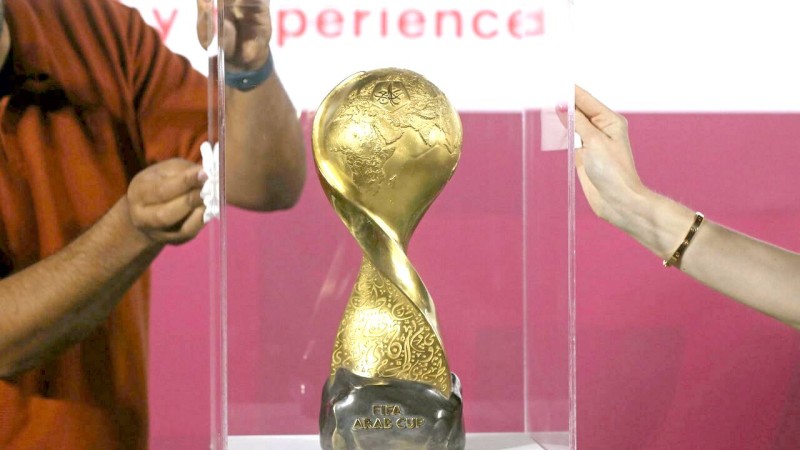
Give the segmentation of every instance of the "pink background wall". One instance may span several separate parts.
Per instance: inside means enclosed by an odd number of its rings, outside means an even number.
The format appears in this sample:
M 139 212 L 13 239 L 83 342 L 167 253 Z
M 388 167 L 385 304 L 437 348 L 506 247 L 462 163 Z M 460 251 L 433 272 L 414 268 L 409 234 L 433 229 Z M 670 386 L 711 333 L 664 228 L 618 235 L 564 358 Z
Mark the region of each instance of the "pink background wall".
M 595 218 L 579 193 L 577 207 L 578 443 L 584 449 L 750 448 L 754 449 L 800 449 L 800 337 L 790 328 L 732 302 L 672 270 L 610 226 Z M 360 255 L 320 193 L 312 171 L 302 200 L 295 210 L 268 216 L 233 212 L 231 246 L 237 255 L 232 296 L 231 427 L 234 433 L 315 433 L 316 408 L 343 299 L 348 295 Z M 452 365 L 467 385 L 467 425 L 471 431 L 521 430 L 520 399 L 512 388 L 504 390 L 485 377 L 501 373 L 513 387 L 523 380 L 518 362 L 522 312 L 517 301 L 506 303 L 492 293 L 518 296 L 519 276 L 492 269 L 521 254 L 516 243 L 520 202 L 513 164 L 520 164 L 520 155 L 499 155 L 496 149 L 515 148 L 520 118 L 499 115 L 465 116 L 465 151 L 459 171 L 412 239 L 410 256 L 434 296 L 442 321 L 445 343 Z M 783 114 L 637 114 L 628 115 L 636 160 L 643 179 L 654 188 L 704 212 L 708 218 L 791 249 L 800 249 L 800 206 L 794 186 L 798 166 L 793 150 L 800 137 L 800 116 Z M 203 448 L 208 443 L 208 348 L 207 235 L 193 242 L 164 252 L 154 267 L 150 368 L 153 449 Z M 564 198 L 558 187 L 566 183 L 565 154 L 539 152 L 530 159 L 531 187 L 546 193 L 530 216 L 534 226 L 557 216 Z M 552 281 L 545 265 L 538 265 L 535 283 Z M 292 372 L 294 377 L 279 377 L 270 364 Z M 504 405 L 496 415 L 487 408 L 492 400 Z M 446 224 L 458 222 L 464 226 L 454 231 Z

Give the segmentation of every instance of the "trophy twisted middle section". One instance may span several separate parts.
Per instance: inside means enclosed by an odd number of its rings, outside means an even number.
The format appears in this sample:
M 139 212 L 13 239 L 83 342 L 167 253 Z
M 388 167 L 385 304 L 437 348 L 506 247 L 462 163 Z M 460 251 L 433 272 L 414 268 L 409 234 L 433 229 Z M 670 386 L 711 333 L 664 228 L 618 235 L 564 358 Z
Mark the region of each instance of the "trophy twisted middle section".
M 348 302 L 337 335 L 331 362 L 331 378 L 340 367 L 364 377 L 408 380 L 432 385 L 447 398 L 453 390 L 449 367 L 439 333 L 434 304 L 427 289 L 405 253 L 404 247 L 398 240 L 396 233 L 357 204 L 344 197 L 328 184 L 323 183 L 334 208 L 364 252 L 363 262 L 353 291 Z
M 354 373 L 366 376 L 417 381 L 430 384 L 448 397 L 451 390 L 450 372 L 442 345 L 434 328 L 402 292 L 375 268 L 369 259 L 365 257 L 355 286 L 338 331 L 332 357 L 332 377 L 338 367 L 345 367 Z

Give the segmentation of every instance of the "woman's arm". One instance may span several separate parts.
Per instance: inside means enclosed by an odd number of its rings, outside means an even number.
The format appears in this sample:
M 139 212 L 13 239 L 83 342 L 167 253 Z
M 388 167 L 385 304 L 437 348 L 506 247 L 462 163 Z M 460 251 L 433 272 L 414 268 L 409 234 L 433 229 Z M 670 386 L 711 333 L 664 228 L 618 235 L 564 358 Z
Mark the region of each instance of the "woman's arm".
M 661 259 L 668 260 L 684 239 L 694 221 L 694 211 L 683 205 L 648 189 L 641 181 L 636 171 L 629 140 L 626 120 L 580 88 L 576 88 L 575 127 L 583 142 L 583 147 L 576 150 L 576 170 L 584 193 L 591 207 L 596 214 L 631 236 Z M 742 303 L 800 329 L 800 255 L 744 235 L 706 219 L 700 227 L 676 267 L 706 285 Z

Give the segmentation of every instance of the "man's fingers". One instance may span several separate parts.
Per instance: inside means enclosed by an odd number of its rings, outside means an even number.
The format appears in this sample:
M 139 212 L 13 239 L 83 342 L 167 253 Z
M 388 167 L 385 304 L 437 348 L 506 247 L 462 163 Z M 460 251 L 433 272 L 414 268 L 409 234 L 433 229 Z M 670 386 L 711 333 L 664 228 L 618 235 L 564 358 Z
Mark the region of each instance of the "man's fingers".
M 213 29 L 214 23 L 213 19 L 212 0 L 197 0 L 197 20 L 196 27 L 198 39 L 204 49 L 208 48 L 212 41 L 215 30 Z
M 176 176 L 165 177 L 163 182 L 158 189 L 158 203 L 163 203 L 175 201 L 188 194 L 193 190 L 197 190 L 202 188 L 204 182 L 200 177 L 202 168 L 198 167 L 187 170 Z
M 185 236 L 185 242 L 195 237 L 200 232 L 204 225 L 203 217 L 205 209 L 202 205 L 194 209 L 186 220 L 184 221 L 180 231 L 181 235 Z
M 201 176 L 201 167 L 196 165 L 190 168 L 182 170 L 176 173 L 157 171 L 146 174 L 139 189 L 140 202 L 144 205 L 156 205 L 166 203 L 184 195 L 192 190 L 201 188 L 204 182 Z
M 238 17 L 242 17 L 250 11 L 257 11 L 270 8 L 270 0 L 228 0 L 229 9 L 230 7 Z
M 253 40 L 249 40 L 242 43 L 241 50 L 241 59 L 244 64 L 253 64 L 254 61 L 266 60 L 268 56 L 267 51 L 267 44 L 263 41 L 265 40 L 260 38 Z
M 155 241 L 165 243 L 185 242 L 192 238 L 199 229 L 195 217 L 199 213 L 201 225 L 204 208 L 201 196 L 202 187 L 207 179 L 201 166 L 179 158 L 175 158 L 155 164 L 135 176 L 129 187 L 127 196 L 130 207 L 130 217 L 132 224 Z M 187 229 L 191 235 L 184 234 Z M 186 224 L 191 219 L 191 224 Z
M 188 216 L 175 230 L 157 233 L 158 238 L 163 242 L 175 245 L 183 244 L 193 239 L 200 231 L 204 225 L 203 221 L 204 207 L 198 207 L 191 211 L 191 212 Z
M 227 57 L 232 57 L 236 54 L 237 40 L 237 28 L 232 20 L 225 18 L 223 25 L 223 49 Z
M 223 38 L 223 45 L 226 55 L 226 62 L 232 65 L 235 70 L 253 70 L 261 66 L 266 62 L 269 53 L 269 41 L 271 37 L 271 27 L 269 3 L 262 0 L 240 0 L 231 4 L 225 11 L 225 18 Z
M 193 239 L 200 231 L 204 225 L 203 221 L 204 207 L 200 206 L 192 210 L 184 220 L 176 225 L 172 230 L 162 230 L 154 231 L 150 234 L 155 239 L 160 242 L 169 244 L 178 245 L 185 243 Z
M 193 210 L 203 205 L 202 199 L 200 195 L 200 189 L 194 189 L 164 204 L 157 205 L 143 206 L 136 212 L 137 224 L 140 228 L 150 230 L 162 230 L 166 231 L 174 229 L 182 228 L 181 222 L 185 220 Z

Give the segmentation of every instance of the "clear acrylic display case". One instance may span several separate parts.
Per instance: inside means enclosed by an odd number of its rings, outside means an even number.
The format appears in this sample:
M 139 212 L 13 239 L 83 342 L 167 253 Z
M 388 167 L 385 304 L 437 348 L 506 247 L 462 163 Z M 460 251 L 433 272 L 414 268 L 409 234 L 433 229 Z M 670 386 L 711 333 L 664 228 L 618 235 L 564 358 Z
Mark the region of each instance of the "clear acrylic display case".
M 557 105 L 566 105 L 571 119 L 573 87 L 569 66 L 569 0 L 479 2 L 466 0 L 357 2 L 351 0 L 294 2 L 271 0 L 272 48 L 276 70 L 299 111 L 306 139 L 306 184 L 299 204 L 286 211 L 267 213 L 249 212 L 224 204 L 224 181 L 236 175 L 225 171 L 225 114 L 219 114 L 223 195 L 220 219 L 210 225 L 212 240 L 212 449 L 319 449 L 318 424 L 322 388 L 329 374 L 334 338 L 359 268 L 362 252 L 323 194 L 311 154 L 310 133 L 316 107 L 333 87 L 356 71 L 400 66 L 418 72 L 440 87 L 460 113 L 464 132 L 462 156 L 454 176 L 423 218 L 410 243 L 409 258 L 429 290 L 437 308 L 444 346 L 451 366 L 463 385 L 467 449 L 575 449 L 574 286 L 572 132 L 556 115 Z M 224 93 L 224 56 L 220 49 L 218 110 L 237 107 Z

